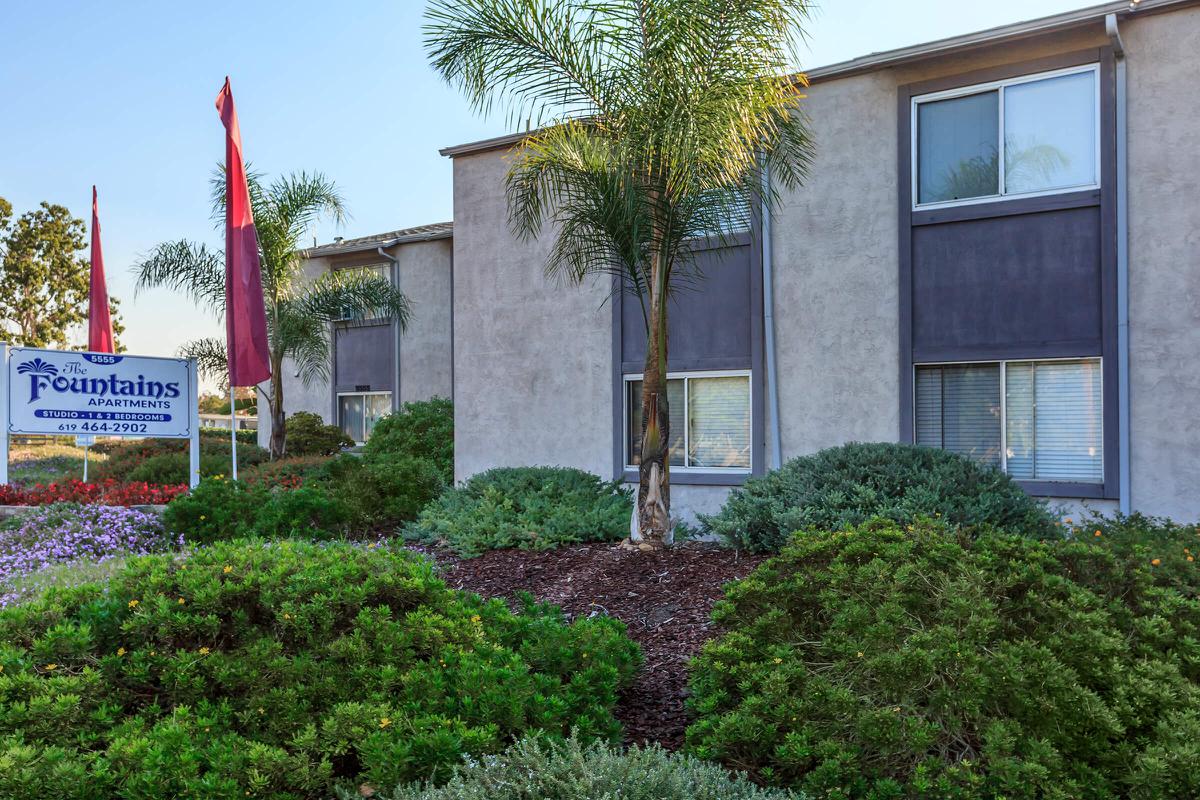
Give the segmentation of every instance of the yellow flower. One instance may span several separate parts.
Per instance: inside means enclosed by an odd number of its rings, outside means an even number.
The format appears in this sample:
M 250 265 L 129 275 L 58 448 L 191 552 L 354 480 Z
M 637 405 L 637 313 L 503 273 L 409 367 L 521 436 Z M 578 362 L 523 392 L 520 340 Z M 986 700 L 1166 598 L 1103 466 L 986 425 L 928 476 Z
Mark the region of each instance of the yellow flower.
M 210 653 L 210 649 L 207 647 L 201 647 L 198 652 L 202 655 L 206 655 Z
M 1094 534 L 1095 537 L 1100 537 L 1102 536 L 1102 532 L 1100 530 L 1096 530 Z
M 258 711 L 259 715 L 265 714 L 265 708 L 259 706 Z
M 1189 555 L 1186 560 L 1189 562 L 1194 562 L 1194 556 Z
M 289 620 L 293 617 L 288 613 L 284 613 L 283 615 L 283 619 L 285 620 Z
M 1159 566 L 1161 563 L 1161 559 L 1157 558 L 1151 560 L 1151 564 L 1154 566 Z
M 782 662 L 782 658 L 778 657 L 777 657 L 772 660 L 776 664 L 781 664 Z
M 862 651 L 858 651 L 857 653 L 857 657 L 859 658 L 863 658 L 864 657 L 864 653 Z
M 123 647 L 119 647 L 116 652 L 117 656 L 122 656 L 126 654 L 127 650 Z
M 232 572 L 233 567 L 229 565 L 225 565 L 223 569 L 223 574 L 228 574 Z
M 45 665 L 44 669 L 47 671 L 52 671 L 54 670 L 59 666 L 55 663 L 50 663 Z
M 478 615 L 474 615 L 470 618 L 472 623 L 478 623 L 481 621 L 481 617 Z
M 185 604 L 185 599 L 181 597 L 179 598 L 178 599 L 178 604 L 182 605 Z
M 129 601 L 128 606 L 131 609 L 136 608 L 139 604 L 139 600 L 135 599 Z
M 1066 518 L 1065 521 L 1068 524 L 1073 524 L 1073 522 L 1072 518 Z
M 379 720 L 379 725 L 380 729 L 389 727 L 391 725 L 391 721 L 389 717 L 384 717 Z
M 156 655 L 156 651 L 150 651 L 149 655 L 152 657 Z

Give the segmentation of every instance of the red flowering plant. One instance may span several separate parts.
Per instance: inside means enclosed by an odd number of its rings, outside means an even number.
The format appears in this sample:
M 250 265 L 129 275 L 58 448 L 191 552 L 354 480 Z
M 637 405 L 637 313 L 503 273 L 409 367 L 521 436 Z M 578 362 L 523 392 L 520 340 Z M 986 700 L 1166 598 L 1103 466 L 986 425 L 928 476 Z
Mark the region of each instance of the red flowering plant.
M 35 506 L 63 502 L 125 506 L 166 504 L 188 490 L 186 484 L 166 485 L 137 482 L 123 483 L 110 479 L 96 483 L 88 483 L 78 480 L 26 486 L 9 484 L 0 486 L 0 505 L 26 505 Z

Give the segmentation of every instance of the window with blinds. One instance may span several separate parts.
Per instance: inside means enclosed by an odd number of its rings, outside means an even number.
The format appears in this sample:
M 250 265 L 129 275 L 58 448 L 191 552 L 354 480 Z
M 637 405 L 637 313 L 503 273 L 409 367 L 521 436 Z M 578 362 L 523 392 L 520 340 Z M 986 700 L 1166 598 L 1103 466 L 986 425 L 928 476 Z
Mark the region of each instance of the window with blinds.
M 668 381 L 670 436 L 669 460 L 672 466 L 687 469 L 747 471 L 751 468 L 751 411 L 750 380 L 747 374 L 705 374 L 670 377 Z M 642 381 L 632 377 L 626 381 L 628 436 L 627 464 L 635 466 L 639 463 L 642 437 Z
M 1086 360 L 917 366 L 915 390 L 915 435 L 917 444 L 949 450 L 969 457 L 982 464 L 1006 470 L 1013 478 L 1026 480 L 1099 483 L 1103 481 L 1103 435 L 1101 362 L 1097 359 Z
M 338 395 L 338 424 L 345 433 L 359 443 L 364 443 L 369 437 L 379 419 L 392 412 L 392 392 L 371 392 L 369 393 L 343 393 Z

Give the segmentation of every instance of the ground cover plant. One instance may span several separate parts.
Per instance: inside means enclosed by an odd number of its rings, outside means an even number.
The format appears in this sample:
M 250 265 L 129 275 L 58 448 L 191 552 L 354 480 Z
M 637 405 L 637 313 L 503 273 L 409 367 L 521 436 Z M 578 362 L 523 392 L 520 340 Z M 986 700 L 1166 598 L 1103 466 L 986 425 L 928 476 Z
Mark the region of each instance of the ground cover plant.
M 29 577 L 48 568 L 85 561 L 100 562 L 110 559 L 162 551 L 178 547 L 181 543 L 178 538 L 167 533 L 157 515 L 120 507 L 71 504 L 55 504 L 27 512 L 4 521 L 0 528 L 0 605 L 9 605 L 24 597 L 39 581 L 28 581 Z
M 637 651 L 616 621 L 601 617 L 566 624 L 554 608 L 528 605 L 518 611 L 446 588 L 430 563 L 409 552 L 378 547 L 286 541 L 220 543 L 178 555 L 135 557 L 109 582 L 55 591 L 0 615 L 0 796 L 79 798 L 267 797 L 280 799 L 329 797 L 335 784 L 389 786 L 416 779 L 446 779 L 455 763 L 496 752 L 526 733 L 538 731 L 561 737 L 576 729 L 585 741 L 617 739 L 620 730 L 611 713 L 619 690 L 636 670 Z
M 938 449 L 893 443 L 853 443 L 793 459 L 777 470 L 750 479 L 733 491 L 718 514 L 700 517 L 703 532 L 717 535 L 730 546 L 762 553 L 777 552 L 794 531 L 812 529 L 834 530 L 860 524 L 874 517 L 884 517 L 906 525 L 919 517 L 937 517 L 966 530 L 1005 530 L 1043 538 L 1058 535 L 1050 513 L 1000 470 L 981 467 L 966 457 Z
M 13 443 L 9 457 L 9 482 L 25 485 L 45 484 L 83 479 L 84 449 L 52 439 L 26 444 Z M 106 459 L 106 455 L 93 450 L 89 455 L 90 468 Z
M 473 477 L 460 486 L 447 491 L 422 511 L 417 521 L 405 528 L 405 535 L 412 540 L 447 548 L 459 556 L 470 557 L 491 549 L 514 548 L 542 550 L 579 542 L 620 540 L 628 534 L 631 511 L 631 493 L 618 482 L 608 482 L 582 470 L 554 467 L 494 468 Z
M 474 760 L 458 770 L 454 778 L 444 786 L 411 784 L 377 794 L 383 800 L 604 800 L 619 798 L 623 800 L 785 800 L 797 797 L 791 793 L 761 788 L 741 776 L 733 776 L 720 766 L 680 754 L 674 754 L 656 746 L 623 750 L 597 743 L 586 746 L 574 738 L 558 743 L 529 736 L 498 757 Z M 357 800 L 362 794 L 341 791 L 341 800 Z
M 168 503 L 188 490 L 187 484 L 163 485 L 140 482 L 121 483 L 111 479 L 86 483 L 80 480 L 70 480 L 59 483 L 39 484 L 28 486 L 17 484 L 0 484 L 0 505 L 18 505 L 37 506 L 60 503 L 98 504 L 122 506 L 159 505 Z
M 454 412 L 452 402 L 445 398 L 435 398 L 425 401 L 403 403 L 401 410 L 384 417 L 378 421 L 364 447 L 364 455 L 367 461 L 389 456 L 402 455 L 428 460 L 436 466 L 444 483 L 450 486 L 454 479 Z
M 818 797 L 1042 800 L 1200 797 L 1200 775 L 1194 768 L 1200 731 L 1200 576 L 1192 553 L 1200 543 L 1197 529 L 1130 517 L 1074 529 L 1068 540 L 1044 541 L 993 533 L 972 539 L 925 520 L 907 526 L 880 520 L 844 531 L 800 533 L 777 555 L 730 589 L 714 615 L 727 633 L 707 646 L 692 667 L 693 708 L 699 716 L 687 736 L 694 753 L 748 771 L 765 783 L 792 786 Z

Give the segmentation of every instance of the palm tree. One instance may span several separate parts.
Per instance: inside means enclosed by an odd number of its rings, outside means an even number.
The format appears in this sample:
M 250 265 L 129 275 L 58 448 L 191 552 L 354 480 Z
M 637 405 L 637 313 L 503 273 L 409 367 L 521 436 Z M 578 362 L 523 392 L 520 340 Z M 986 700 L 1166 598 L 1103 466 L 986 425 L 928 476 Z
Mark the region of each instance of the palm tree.
M 299 244 L 309 226 L 326 215 L 340 224 L 345 220 L 344 203 L 334 184 L 322 175 L 299 172 L 264 184 L 260 175 L 250 173 L 248 181 L 259 245 L 272 375 L 266 397 L 272 424 L 270 448 L 273 459 L 283 456 L 286 450 L 283 374 L 285 357 L 294 363 L 296 373 L 306 385 L 328 378 L 332 324 L 348 318 L 388 318 L 397 320 L 403 330 L 411 313 L 407 299 L 388 279 L 362 270 L 333 271 L 310 283 L 303 280 Z M 149 256 L 134 266 L 138 290 L 163 286 L 183 292 L 201 306 L 223 315 L 225 307 L 225 270 L 223 253 L 186 240 L 159 244 Z M 224 381 L 228 372 L 225 343 L 222 339 L 205 338 L 183 345 L 179 355 L 196 359 L 201 373 Z M 225 179 L 220 167 L 212 182 L 213 219 L 223 225 L 225 201 Z
M 809 0 L 433 0 L 426 11 L 426 49 L 435 69 L 481 112 L 506 105 L 513 120 L 537 120 L 537 129 L 522 144 L 507 177 L 510 225 L 515 235 L 531 239 L 549 224 L 557 234 L 545 267 L 547 275 L 579 283 L 598 275 L 618 275 L 617 284 L 640 300 L 647 338 L 642 395 L 643 427 L 635 535 L 653 548 L 670 542 L 668 363 L 668 302 L 675 288 L 696 278 L 693 242 L 702 235 L 723 238 L 746 225 L 755 200 L 768 209 L 776 196 L 764 188 L 763 167 L 785 188 L 801 184 L 813 152 L 806 124 L 797 107 L 804 81 L 790 76 Z

